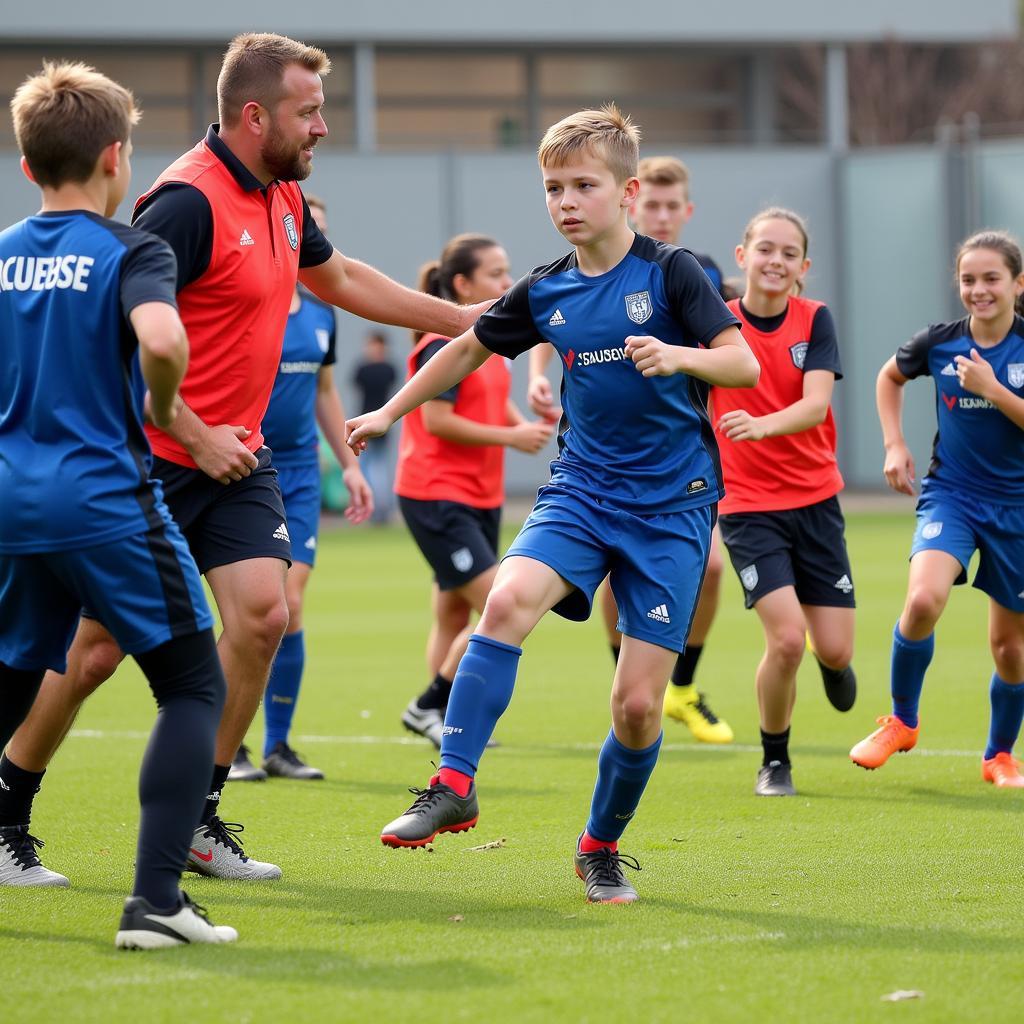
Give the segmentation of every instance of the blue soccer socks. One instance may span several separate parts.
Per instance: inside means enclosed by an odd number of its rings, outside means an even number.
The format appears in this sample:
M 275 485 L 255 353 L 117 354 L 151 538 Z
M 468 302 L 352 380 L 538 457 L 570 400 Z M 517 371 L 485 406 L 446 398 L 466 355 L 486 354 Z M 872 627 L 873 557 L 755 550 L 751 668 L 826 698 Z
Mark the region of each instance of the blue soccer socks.
M 598 772 L 586 834 L 593 839 L 609 844 L 617 842 L 634 814 L 657 761 L 664 733 L 649 747 L 638 750 L 626 747 L 616 738 L 612 729 L 603 744 L 598 761 Z
M 264 698 L 265 736 L 264 745 L 264 757 L 268 757 L 278 742 L 287 743 L 301 684 L 305 661 L 304 634 L 301 630 L 283 637 L 272 667 Z
M 447 709 L 441 744 L 440 768 L 452 769 L 471 777 L 475 775 L 480 758 L 499 718 L 508 706 L 513 692 L 519 660 L 523 649 L 473 633 L 457 671 Z
M 1024 716 L 1024 684 L 1008 684 L 994 673 L 990 684 L 991 716 L 989 737 L 984 757 L 986 761 L 999 753 L 1010 753 L 1017 739 Z
M 898 622 L 894 628 L 891 658 L 891 690 L 894 715 L 910 728 L 916 728 L 918 724 L 918 708 L 925 674 L 934 654 L 934 633 L 919 641 L 912 641 L 902 637 Z

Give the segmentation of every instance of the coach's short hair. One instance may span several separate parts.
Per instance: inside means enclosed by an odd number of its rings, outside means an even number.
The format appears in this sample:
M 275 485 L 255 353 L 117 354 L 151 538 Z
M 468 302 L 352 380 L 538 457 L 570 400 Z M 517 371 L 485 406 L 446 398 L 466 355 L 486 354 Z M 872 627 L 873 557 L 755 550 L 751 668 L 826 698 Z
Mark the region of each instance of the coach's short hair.
M 539 146 L 538 159 L 541 166 L 561 167 L 586 154 L 595 155 L 606 163 L 618 183 L 637 175 L 639 152 L 640 131 L 628 116 L 622 114 L 614 103 L 607 103 L 600 110 L 592 109 L 577 112 L 552 125 L 546 132 Z
M 653 156 L 642 159 L 638 167 L 638 176 L 642 184 L 646 184 L 662 186 L 679 184 L 683 186 L 684 194 L 689 195 L 690 172 L 682 161 L 670 156 Z
M 330 72 L 331 62 L 324 50 L 309 46 L 285 36 L 269 33 L 243 33 L 232 40 L 225 54 L 217 84 L 218 110 L 221 124 L 230 127 L 238 124 L 244 104 L 254 101 L 271 110 L 281 98 L 283 74 L 287 67 L 297 64 L 319 75 L 325 75 Z
M 56 188 L 67 182 L 84 182 L 92 176 L 101 152 L 114 142 L 127 142 L 132 126 L 138 122 L 140 113 L 129 90 L 83 63 L 44 62 L 41 72 L 29 77 L 19 86 L 10 104 L 17 143 L 38 185 Z

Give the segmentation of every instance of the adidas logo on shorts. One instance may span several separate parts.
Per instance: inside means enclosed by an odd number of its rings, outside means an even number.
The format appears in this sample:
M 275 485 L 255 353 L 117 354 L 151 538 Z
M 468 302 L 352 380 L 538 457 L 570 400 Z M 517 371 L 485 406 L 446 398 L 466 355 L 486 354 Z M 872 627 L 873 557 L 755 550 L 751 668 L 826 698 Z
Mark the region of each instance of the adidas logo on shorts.
M 647 612 L 648 618 L 667 624 L 671 622 L 666 604 L 661 604 Z
M 853 585 L 848 575 L 844 573 L 834 584 L 835 588 L 840 590 L 845 594 L 849 594 L 853 589 Z
M 283 521 L 273 533 L 274 539 L 282 540 L 290 543 L 290 536 L 286 525 Z

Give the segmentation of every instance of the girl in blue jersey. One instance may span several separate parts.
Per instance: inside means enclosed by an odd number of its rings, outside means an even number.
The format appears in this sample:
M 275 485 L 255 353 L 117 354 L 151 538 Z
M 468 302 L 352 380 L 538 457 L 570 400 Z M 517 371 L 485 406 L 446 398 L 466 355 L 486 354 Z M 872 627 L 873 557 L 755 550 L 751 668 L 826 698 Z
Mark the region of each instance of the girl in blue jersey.
M 968 316 L 958 321 L 935 325 L 918 333 L 884 365 L 877 379 L 877 399 L 886 453 L 884 471 L 888 484 L 899 493 L 914 494 L 914 462 L 901 431 L 902 389 L 909 379 L 930 374 L 935 382 L 938 427 L 931 464 L 921 486 L 906 602 L 894 631 L 891 662 L 892 714 L 878 718 L 879 728 L 849 752 L 854 763 L 868 769 L 880 768 L 893 753 L 912 750 L 919 736 L 918 705 L 924 677 L 934 651 L 934 629 L 954 585 L 966 582 L 968 564 L 976 549 L 981 559 L 973 585 L 990 597 L 989 640 L 995 667 L 990 686 L 991 724 L 982 764 L 982 778 L 1000 787 L 1024 788 L 1024 777 L 1011 753 L 1024 717 L 1024 321 L 1020 314 L 1024 277 L 1020 246 L 1004 232 L 986 231 L 968 238 L 956 256 L 956 283 Z

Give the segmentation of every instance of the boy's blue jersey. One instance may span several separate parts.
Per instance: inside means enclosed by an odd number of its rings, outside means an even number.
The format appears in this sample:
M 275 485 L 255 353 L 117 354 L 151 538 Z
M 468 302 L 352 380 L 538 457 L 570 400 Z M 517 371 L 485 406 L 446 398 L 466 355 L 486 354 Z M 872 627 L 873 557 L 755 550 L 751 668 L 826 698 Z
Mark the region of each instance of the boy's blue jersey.
M 926 328 L 897 350 L 896 365 L 905 378 L 932 375 L 936 388 L 937 431 L 927 476 L 946 490 L 966 492 L 982 500 L 1001 504 L 1024 505 L 1024 432 L 990 402 L 962 388 L 957 377 L 955 359 L 959 354 L 969 358 L 972 346 L 992 366 L 997 380 L 1019 397 L 1024 397 L 1024 319 L 1017 315 L 1009 334 L 995 346 L 981 348 L 971 339 L 967 318 Z
M 266 444 L 272 450 L 274 463 L 278 465 L 318 464 L 318 442 L 315 409 L 319 370 L 335 363 L 335 316 L 333 307 L 324 303 L 306 289 L 300 288 L 301 305 L 297 311 L 289 315 L 284 338 L 281 361 L 262 427 Z
M 19 553 L 64 550 L 92 546 L 151 528 L 157 499 L 148 480 L 151 455 L 141 424 L 142 383 L 135 357 L 137 342 L 127 317 L 136 306 L 151 301 L 175 304 L 176 262 L 170 247 L 154 236 L 82 210 L 33 216 L 0 232 L 0 473 L 0 501 L 3 511 L 0 552 Z
M 721 331 L 739 324 L 690 252 L 637 234 L 627 255 L 613 270 L 598 276 L 584 276 L 578 269 L 575 252 L 524 277 L 476 322 L 474 333 L 485 347 L 511 358 L 546 340 L 556 348 L 563 362 L 562 398 L 564 417 L 550 482 L 577 489 L 623 510 L 643 515 L 675 512 L 716 502 L 723 494 L 718 450 L 706 409 L 707 384 L 683 374 L 645 378 L 625 353 L 625 339 L 631 335 L 651 335 L 668 344 L 692 347 L 709 344 Z

